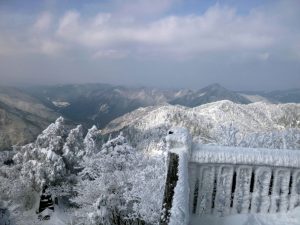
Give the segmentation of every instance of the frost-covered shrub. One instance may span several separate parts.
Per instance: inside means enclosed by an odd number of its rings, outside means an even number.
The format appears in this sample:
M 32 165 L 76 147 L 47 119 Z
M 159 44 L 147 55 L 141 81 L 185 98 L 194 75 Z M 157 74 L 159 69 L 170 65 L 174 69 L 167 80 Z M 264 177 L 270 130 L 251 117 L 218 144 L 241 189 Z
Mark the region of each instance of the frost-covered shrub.
M 134 219 L 138 218 L 150 224 L 158 224 L 163 197 L 165 181 L 166 170 L 165 165 L 165 155 L 160 155 L 155 157 L 153 156 L 141 155 L 139 160 L 136 164 L 136 169 L 132 171 L 131 175 L 129 179 L 131 186 L 124 194 L 126 199 L 128 203 L 132 203 L 132 211 L 129 216 Z
M 254 148 L 262 148 L 283 149 L 300 149 L 300 130 L 296 128 L 291 128 L 279 130 L 275 130 L 262 132 L 254 132 L 246 133 L 241 131 L 231 122 L 229 123 L 220 125 L 216 130 L 216 134 L 217 140 L 216 138 L 215 144 L 227 146 L 236 146 Z
M 60 117 L 52 124 L 47 128 L 39 135 L 34 143 L 28 144 L 20 148 L 20 151 L 15 155 L 13 159 L 15 163 L 20 165 L 20 177 L 23 182 L 33 187 L 36 191 L 40 191 L 43 184 L 52 184 L 58 181 L 63 179 L 67 172 L 65 163 L 62 155 L 62 151 L 64 139 L 64 136 L 66 132 L 64 129 L 64 120 Z
M 240 146 L 246 147 L 257 148 L 262 148 L 283 149 L 300 149 L 300 131 L 299 129 L 289 128 L 291 129 L 287 129 L 279 131 L 273 131 L 261 133 L 253 133 L 246 135 L 240 143 Z
M 134 164 L 133 166 L 134 159 L 133 148 L 127 144 L 125 138 L 121 135 L 107 143 L 99 150 L 95 149 L 96 155 L 91 152 L 84 157 L 84 160 L 81 165 L 85 168 L 80 174 L 81 178 L 76 187 L 78 191 L 78 195 L 74 200 L 81 208 L 81 213 L 89 214 L 89 221 L 92 218 L 99 220 L 98 222 L 103 221 L 117 217 L 121 217 L 122 210 L 126 209 L 125 204 L 126 202 L 123 197 L 123 194 L 128 186 L 129 171 L 133 170 Z M 105 218 L 100 219 L 99 215 L 102 215 L 105 210 Z
M 82 125 L 78 125 L 78 126 L 70 131 L 62 149 L 63 153 L 62 157 L 63 157 L 67 167 L 69 170 L 73 170 L 74 167 L 78 166 L 78 161 L 81 160 L 85 153 L 84 144 L 83 133 L 83 129 Z
M 92 155 L 96 153 L 100 150 L 100 148 L 102 147 L 98 146 L 102 144 L 98 142 L 100 141 L 98 139 L 100 133 L 99 132 L 96 126 L 94 125 L 93 127 L 89 129 L 85 137 L 83 142 L 84 144 L 85 154 L 88 155 Z
M 61 152 L 63 143 L 63 138 L 64 138 L 66 134 L 66 130 L 64 124 L 64 119 L 63 117 L 59 117 L 55 122 L 55 123 L 50 124 L 37 138 L 35 142 L 35 147 L 41 149 L 46 148 L 54 152 L 59 154 Z
M 73 199 L 81 209 L 74 211 L 75 217 L 83 223 L 90 224 L 118 224 L 118 221 L 133 220 L 137 219 L 154 224 L 159 220 L 159 216 L 163 191 L 164 179 L 164 162 L 159 158 L 146 156 L 142 153 L 137 151 L 128 144 L 122 134 L 104 144 L 99 152 L 93 155 L 87 155 L 81 165 L 84 168 L 80 174 L 81 178 L 75 188 L 78 192 L 78 196 Z
M 59 118 L 39 135 L 35 142 L 14 149 L 19 151 L 13 156 L 13 166 L 0 166 L 0 198 L 10 202 L 12 217 L 23 220 L 23 212 L 36 209 L 39 198 L 39 194 L 45 184 L 49 187 L 46 189 L 56 196 L 69 196 L 77 192 L 74 202 L 79 208 L 73 209 L 71 214 L 75 216 L 76 221 L 81 221 L 87 224 L 109 224 L 132 219 L 138 219 L 154 224 L 158 221 L 161 203 L 162 187 L 164 183 L 164 164 L 161 158 L 150 157 L 138 152 L 128 144 L 126 138 L 120 135 L 101 146 L 100 133 L 96 127 L 92 127 L 83 139 L 83 126 L 78 126 L 68 132 L 66 131 L 63 118 Z
M 36 191 L 40 191 L 45 184 L 51 186 L 60 184 L 61 182 L 65 182 L 67 177 L 76 172 L 76 170 L 82 158 L 91 147 L 95 133 L 97 132 L 95 127 L 90 129 L 85 139 L 83 137 L 83 129 L 81 125 L 67 132 L 64 125 L 64 120 L 61 116 L 54 123 L 49 125 L 37 138 L 35 142 L 26 145 L 19 148 L 19 152 L 13 157 L 15 164 L 19 166 L 20 175 L 22 181 L 32 186 Z M 94 143 L 93 148 L 97 147 Z M 84 140 L 88 144 L 84 144 Z

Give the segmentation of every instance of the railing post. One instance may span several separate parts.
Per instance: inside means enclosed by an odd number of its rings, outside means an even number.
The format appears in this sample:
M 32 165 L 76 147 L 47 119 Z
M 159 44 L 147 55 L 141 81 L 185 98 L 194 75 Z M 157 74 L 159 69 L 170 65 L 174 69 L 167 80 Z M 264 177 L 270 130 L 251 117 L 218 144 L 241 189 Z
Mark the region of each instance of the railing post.
M 170 224 L 175 225 L 187 225 L 189 218 L 189 196 L 188 163 L 189 155 L 191 150 L 192 140 L 188 130 L 186 128 L 174 127 L 168 131 L 168 135 L 166 136 L 166 140 L 168 151 L 168 168 L 164 196 L 161 216 L 160 221 L 160 225 L 166 225 Z
M 168 225 L 172 206 L 172 202 L 174 194 L 174 190 L 177 184 L 178 178 L 178 173 L 179 157 L 176 153 L 168 152 L 168 169 L 167 173 L 166 184 L 164 194 L 163 204 L 162 209 L 160 221 L 160 225 Z

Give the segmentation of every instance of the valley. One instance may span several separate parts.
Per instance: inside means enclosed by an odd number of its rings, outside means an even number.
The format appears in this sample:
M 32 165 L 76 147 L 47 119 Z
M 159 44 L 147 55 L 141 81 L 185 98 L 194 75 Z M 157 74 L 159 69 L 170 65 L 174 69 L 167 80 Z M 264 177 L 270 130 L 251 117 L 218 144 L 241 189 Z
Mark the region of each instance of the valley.
M 0 110 L 1 114 L 0 121 L 0 149 L 3 150 L 11 149 L 13 145 L 18 145 L 30 142 L 51 122 L 52 122 L 59 116 L 64 116 L 70 125 L 78 124 L 82 124 L 85 129 L 93 125 L 106 130 L 110 127 L 109 123 L 115 119 L 142 107 L 156 107 L 164 105 L 178 105 L 190 107 L 195 107 L 209 103 L 223 100 L 227 100 L 241 104 L 247 104 L 259 101 L 270 103 L 278 103 L 299 102 L 299 90 L 292 90 L 268 92 L 237 92 L 229 90 L 218 84 L 213 84 L 198 90 L 178 89 L 162 89 L 156 88 L 115 86 L 107 84 L 87 84 L 71 85 L 21 87 L 17 88 L 9 87 L 4 87 L 0 88 Z M 140 111 L 148 111 L 148 109 L 141 109 Z

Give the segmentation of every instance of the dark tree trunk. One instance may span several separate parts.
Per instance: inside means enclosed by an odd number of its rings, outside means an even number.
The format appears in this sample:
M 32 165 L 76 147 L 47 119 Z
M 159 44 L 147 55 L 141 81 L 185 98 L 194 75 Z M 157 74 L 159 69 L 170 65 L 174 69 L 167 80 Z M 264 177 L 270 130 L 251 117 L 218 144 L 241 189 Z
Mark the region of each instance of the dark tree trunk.
M 38 213 L 40 213 L 46 209 L 47 208 L 48 208 L 54 211 L 54 207 L 52 197 L 51 195 L 46 193 L 46 189 L 48 187 L 43 188 L 42 194 L 40 198 L 40 203 L 38 211 Z

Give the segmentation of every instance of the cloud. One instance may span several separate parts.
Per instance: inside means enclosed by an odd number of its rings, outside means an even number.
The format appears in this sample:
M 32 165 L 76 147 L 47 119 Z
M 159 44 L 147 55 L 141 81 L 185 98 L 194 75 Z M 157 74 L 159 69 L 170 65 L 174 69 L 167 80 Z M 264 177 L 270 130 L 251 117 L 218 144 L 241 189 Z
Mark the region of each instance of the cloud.
M 208 9 L 203 15 L 169 16 L 146 23 L 140 23 L 133 21 L 124 22 L 115 18 L 110 14 L 98 14 L 95 18 L 83 19 L 79 12 L 72 11 L 66 12 L 64 16 L 60 20 L 56 34 L 64 41 L 85 47 L 99 50 L 106 47 L 124 49 L 135 53 L 152 54 L 156 51 L 159 56 L 161 53 L 168 55 L 179 55 L 183 54 L 189 56 L 208 52 L 250 50 L 269 48 L 275 44 L 277 32 L 270 29 L 271 24 L 265 23 L 265 17 L 254 14 L 247 16 L 241 16 L 237 15 L 234 9 L 216 5 Z
M 38 18 L 34 24 L 33 27 L 35 31 L 40 32 L 47 31 L 50 27 L 52 23 L 52 17 L 51 13 L 47 12 L 43 12 Z
M 270 54 L 267 52 L 262 53 L 258 54 L 258 58 L 262 60 L 263 61 L 265 61 L 269 59 L 270 58 Z
M 79 26 L 79 21 L 80 15 L 78 12 L 74 11 L 69 11 L 65 13 L 65 14 L 60 20 L 58 27 L 57 34 L 61 36 L 66 38 L 70 37 L 77 38 L 77 36 L 80 31 L 85 31 L 80 28 L 84 28 Z M 73 37 L 73 35 L 77 35 L 75 36 Z
M 126 15 L 131 15 L 135 17 L 159 15 L 171 9 L 174 4 L 181 2 L 178 0 L 150 0 L 152 1 L 146 0 L 115 0 L 114 3 L 117 7 L 116 8 L 117 14 Z
M 92 58 L 95 59 L 99 59 L 103 58 L 108 59 L 121 59 L 126 57 L 128 53 L 126 51 L 122 51 L 113 49 L 109 49 L 105 50 L 100 50 L 98 51 L 94 54 L 93 54 Z
M 298 26 L 290 16 L 295 17 L 293 4 L 280 3 L 282 13 L 278 14 L 278 5 L 271 10 L 261 9 L 255 9 L 244 15 L 238 14 L 234 8 L 218 4 L 213 5 L 202 14 L 196 14 L 161 16 L 155 19 L 145 21 L 134 18 L 124 20 L 124 16 L 114 13 L 99 13 L 94 16 L 86 16 L 75 10 L 66 11 L 63 15 L 54 21 L 53 16 L 50 12 L 43 12 L 36 19 L 32 25 L 28 25 L 28 30 L 33 30 L 33 33 L 25 30 L 25 34 L 22 38 L 22 42 L 27 43 L 27 47 L 19 50 L 24 51 L 39 52 L 43 54 L 63 54 L 63 50 L 79 50 L 89 54 L 93 58 L 98 55 L 110 57 L 117 52 L 124 57 L 129 56 L 184 58 L 189 59 L 200 55 L 221 53 L 236 54 L 248 52 L 253 52 L 254 55 L 260 55 L 261 60 L 269 57 L 261 56 L 261 52 L 280 51 L 286 51 L 292 57 L 298 57 L 299 53 L 291 46 L 299 46 L 299 38 L 300 33 L 299 29 L 295 31 L 295 27 Z M 149 9 L 149 14 L 165 12 L 174 4 L 173 0 L 152 1 L 138 0 L 122 2 L 115 0 L 114 4 L 119 5 L 118 12 L 124 11 L 128 15 L 132 10 L 142 12 Z M 9 40 L 9 44 L 16 44 L 17 39 L 13 38 L 15 43 Z M 3 54 L 13 48 L 6 48 Z M 0 41 L 4 42 L 3 37 Z
M 37 51 L 37 53 L 41 53 L 46 55 L 53 56 L 60 54 L 65 48 L 65 46 L 58 42 L 54 41 L 50 39 L 49 40 L 45 39 L 47 40 L 38 40 L 35 44 L 35 46 L 34 46 Z

